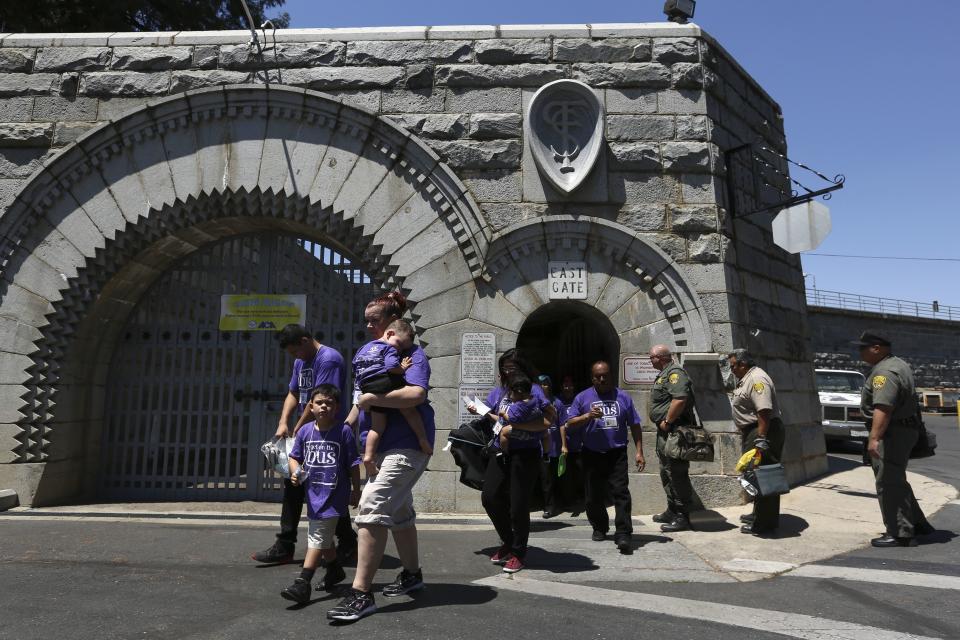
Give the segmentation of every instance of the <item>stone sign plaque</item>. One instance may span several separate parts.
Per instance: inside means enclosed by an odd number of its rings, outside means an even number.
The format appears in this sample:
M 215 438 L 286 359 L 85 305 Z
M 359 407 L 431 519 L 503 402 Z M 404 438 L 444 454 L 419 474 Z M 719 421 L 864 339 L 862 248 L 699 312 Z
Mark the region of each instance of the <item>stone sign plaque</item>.
M 629 384 L 634 384 L 653 385 L 659 372 L 650 361 L 648 356 L 631 356 L 623 358 L 622 377 L 623 382 Z
M 463 333 L 461 341 L 461 366 L 460 383 L 466 385 L 487 385 L 487 389 L 495 384 L 496 362 L 496 341 L 494 333 Z
M 587 271 L 585 262 L 559 261 L 550 261 L 548 265 L 549 277 L 548 281 L 549 291 L 549 299 L 577 299 L 582 300 L 587 298 Z
M 564 79 L 546 84 L 534 95 L 529 104 L 525 121 L 526 136 L 533 157 L 538 167 L 549 182 L 563 193 L 569 194 L 581 185 L 594 166 L 603 146 L 604 116 L 603 106 L 592 89 L 582 82 Z
M 490 390 L 495 385 L 461 385 L 458 390 L 459 394 L 458 409 L 458 425 L 468 423 L 476 420 L 479 416 L 469 413 L 466 408 L 466 404 L 464 401 L 464 396 L 471 399 L 476 398 L 484 402 Z

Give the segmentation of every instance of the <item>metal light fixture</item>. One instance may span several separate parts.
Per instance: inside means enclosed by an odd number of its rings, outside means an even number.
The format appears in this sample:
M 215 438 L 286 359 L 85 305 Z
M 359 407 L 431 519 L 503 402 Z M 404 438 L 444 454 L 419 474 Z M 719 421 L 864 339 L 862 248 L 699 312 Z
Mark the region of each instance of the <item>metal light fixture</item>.
M 669 21 L 675 22 L 681 24 L 685 24 L 694 17 L 696 0 L 666 0 L 663 10 Z

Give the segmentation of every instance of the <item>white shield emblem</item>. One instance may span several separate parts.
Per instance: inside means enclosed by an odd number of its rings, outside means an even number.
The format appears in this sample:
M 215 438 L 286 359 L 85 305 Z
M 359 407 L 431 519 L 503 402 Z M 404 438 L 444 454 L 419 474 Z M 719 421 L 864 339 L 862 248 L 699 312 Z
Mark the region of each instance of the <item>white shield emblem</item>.
M 529 103 L 525 121 L 525 132 L 532 156 L 543 175 L 561 192 L 570 193 L 580 186 L 592 169 L 603 146 L 604 117 L 603 106 L 591 88 L 582 82 L 564 79 L 548 83 L 538 90 Z

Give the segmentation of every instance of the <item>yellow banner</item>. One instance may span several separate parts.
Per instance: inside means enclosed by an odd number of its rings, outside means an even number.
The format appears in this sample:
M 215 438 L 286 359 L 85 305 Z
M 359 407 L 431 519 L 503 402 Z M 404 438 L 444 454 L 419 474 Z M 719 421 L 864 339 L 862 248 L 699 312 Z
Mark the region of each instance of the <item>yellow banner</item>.
M 221 308 L 219 326 L 219 331 L 276 331 L 288 324 L 305 324 L 306 294 L 281 295 L 269 294 L 253 294 L 231 295 L 221 295 Z

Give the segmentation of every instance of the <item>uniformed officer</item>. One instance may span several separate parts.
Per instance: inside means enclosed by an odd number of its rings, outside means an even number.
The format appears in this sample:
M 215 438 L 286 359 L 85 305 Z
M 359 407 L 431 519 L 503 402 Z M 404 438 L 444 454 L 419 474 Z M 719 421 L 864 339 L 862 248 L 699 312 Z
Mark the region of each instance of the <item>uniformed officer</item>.
M 760 452 L 762 464 L 777 464 L 780 460 L 785 439 L 785 432 L 777 400 L 775 387 L 771 378 L 765 371 L 756 365 L 753 356 L 745 349 L 739 348 L 728 354 L 728 362 L 738 381 L 733 393 L 732 404 L 734 422 L 741 433 L 743 454 L 754 447 Z M 743 533 L 761 535 L 775 530 L 779 523 L 780 495 L 755 498 L 752 513 L 741 516 Z
M 891 353 L 891 342 L 878 334 L 867 331 L 850 344 L 858 347 L 860 358 L 872 367 L 861 393 L 861 409 L 870 429 L 867 449 L 875 475 L 876 489 L 885 530 L 885 534 L 870 541 L 876 547 L 916 546 L 915 536 L 928 534 L 934 531 L 924 515 L 906 478 L 906 470 L 910 454 L 919 437 L 919 424 L 913 374 L 908 364 Z
M 689 461 L 673 459 L 664 455 L 664 447 L 670 432 L 677 426 L 697 426 L 693 412 L 695 401 L 692 386 L 687 372 L 673 361 L 670 349 L 665 345 L 655 345 L 648 354 L 653 366 L 660 372 L 651 390 L 649 412 L 651 423 L 657 427 L 656 451 L 660 465 L 660 477 L 667 499 L 667 510 L 653 517 L 653 521 L 662 523 L 661 530 L 666 532 L 681 531 L 690 529 L 689 514 L 694 497 L 689 475 Z

